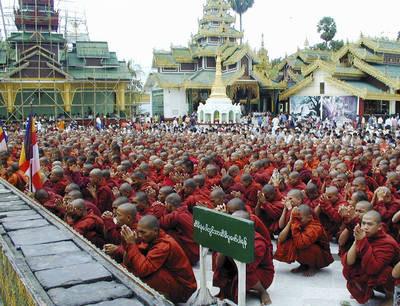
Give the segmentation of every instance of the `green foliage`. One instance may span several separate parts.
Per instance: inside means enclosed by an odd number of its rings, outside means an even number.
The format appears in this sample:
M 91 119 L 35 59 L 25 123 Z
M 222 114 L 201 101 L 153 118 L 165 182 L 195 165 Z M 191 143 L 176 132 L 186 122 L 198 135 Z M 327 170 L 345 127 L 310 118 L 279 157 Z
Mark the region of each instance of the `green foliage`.
M 344 46 L 344 41 L 342 40 L 333 40 L 329 42 L 330 46 L 330 49 L 334 51 L 337 51 Z
M 140 65 L 134 63 L 133 60 L 129 60 L 127 64 L 127 67 L 131 76 L 131 81 L 129 85 L 128 86 L 128 90 L 134 92 L 141 92 L 143 88 L 143 84 L 140 78 L 143 73 L 143 71 Z
M 247 10 L 253 6 L 254 2 L 254 0 L 229 0 L 230 3 L 232 8 L 235 12 L 239 14 L 240 20 L 240 31 L 242 31 L 242 16 Z
M 334 37 L 335 36 L 337 31 L 336 24 L 333 18 L 331 17 L 323 17 L 319 22 L 317 25 L 317 29 L 318 33 L 322 33 L 320 36 L 322 40 L 323 40 L 327 43 L 331 41 Z

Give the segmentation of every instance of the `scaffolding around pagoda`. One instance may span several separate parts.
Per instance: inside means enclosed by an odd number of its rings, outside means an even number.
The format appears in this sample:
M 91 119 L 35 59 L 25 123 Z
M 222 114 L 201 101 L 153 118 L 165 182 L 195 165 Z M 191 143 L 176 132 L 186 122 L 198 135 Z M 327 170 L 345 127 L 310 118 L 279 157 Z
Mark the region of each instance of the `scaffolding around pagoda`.
M 3 7 L 2 26 L 2 40 L 0 44 L 0 117 L 4 120 L 24 120 L 30 114 L 32 104 L 33 113 L 39 115 L 78 119 L 92 117 L 99 115 L 119 117 L 128 115 L 140 96 L 132 87 L 132 72 L 125 61 L 119 61 L 116 53 L 109 50 L 107 42 L 96 41 L 90 41 L 86 20 L 82 15 L 68 9 L 67 1 L 57 1 L 65 6 L 60 10 L 56 10 L 54 6 L 54 0 L 19 0 L 17 7 Z

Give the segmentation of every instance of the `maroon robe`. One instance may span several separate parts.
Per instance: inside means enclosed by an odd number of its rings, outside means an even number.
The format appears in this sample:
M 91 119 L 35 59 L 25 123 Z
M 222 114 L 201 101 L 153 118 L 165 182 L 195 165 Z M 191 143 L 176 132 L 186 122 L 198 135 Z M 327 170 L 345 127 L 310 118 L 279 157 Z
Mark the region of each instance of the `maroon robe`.
M 400 249 L 398 244 L 392 237 L 381 230 L 371 237 L 366 237 L 361 240 L 356 242 L 357 254 L 357 260 L 351 267 L 347 263 L 347 252 L 342 258 L 343 270 L 343 274 L 347 281 L 347 288 L 354 298 L 361 304 L 366 303 L 373 295 L 373 289 L 379 287 L 389 290 L 393 290 L 394 284 L 394 280 L 391 273 L 393 267 L 399 260 L 399 255 Z
M 301 264 L 311 266 L 319 269 L 328 266 L 334 261 L 330 251 L 329 241 L 326 233 L 320 222 L 312 217 L 311 221 L 307 224 L 303 225 L 300 220 L 300 214 L 294 214 L 292 220 L 291 229 L 287 239 L 283 243 L 278 242 L 277 250 L 274 256 L 275 259 L 284 262 L 290 263 L 297 260 Z
M 102 248 L 104 244 L 104 223 L 102 219 L 94 214 L 93 211 L 89 211 L 89 213 L 85 216 L 80 219 L 68 224 L 71 226 L 78 232 L 95 245 L 100 248 Z
M 260 281 L 265 289 L 269 288 L 273 280 L 274 274 L 274 269 L 272 255 L 269 250 L 268 243 L 259 233 L 255 232 L 254 247 L 254 262 L 246 265 L 246 292 L 252 288 Z M 221 289 L 219 296 L 221 297 L 230 299 L 237 302 L 238 296 L 238 274 L 236 266 L 231 258 L 227 257 L 223 267 L 217 268 L 214 263 L 213 268 L 214 272 L 213 279 L 213 285 Z M 215 261 L 216 252 L 213 256 Z
M 187 256 L 192 266 L 199 261 L 199 245 L 194 242 L 193 233 L 193 215 L 188 211 L 187 207 L 183 205 L 179 207 L 174 211 L 170 213 L 163 215 L 159 220 L 160 227 L 166 231 L 166 233 L 174 238 L 182 248 Z
M 151 287 L 163 294 L 174 303 L 185 303 L 196 290 L 197 286 L 195 277 L 189 261 L 183 250 L 176 241 L 162 230 L 160 230 L 158 238 L 148 244 L 142 243 L 138 245 L 134 244 L 128 244 L 124 262 L 128 269 L 130 271 Z

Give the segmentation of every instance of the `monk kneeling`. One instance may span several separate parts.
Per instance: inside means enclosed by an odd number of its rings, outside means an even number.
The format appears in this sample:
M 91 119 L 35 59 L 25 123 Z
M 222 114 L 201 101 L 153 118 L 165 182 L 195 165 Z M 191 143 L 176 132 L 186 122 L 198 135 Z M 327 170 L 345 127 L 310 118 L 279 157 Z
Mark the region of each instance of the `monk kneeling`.
M 374 295 L 373 290 L 383 290 L 388 298 L 387 303 L 388 306 L 393 295 L 394 281 L 392 274 L 392 268 L 399 260 L 399 247 L 396 241 L 389 235 L 382 231 L 382 224 L 381 215 L 376 211 L 373 210 L 366 213 L 362 219 L 361 226 L 357 225 L 354 230 L 354 236 L 355 240 L 351 248 L 342 258 L 343 270 L 343 274 L 347 281 L 347 287 L 351 294 L 359 303 L 364 304 Z
M 266 290 L 272 283 L 274 275 L 274 269 L 272 257 L 269 248 L 270 243 L 256 231 L 255 232 L 254 262 L 246 265 L 246 290 L 255 290 L 260 295 L 261 305 L 269 305 L 271 302 L 269 295 Z M 214 270 L 213 285 L 220 288 L 219 298 L 227 298 L 237 302 L 238 296 L 238 275 L 236 266 L 232 258 L 227 257 L 220 253 L 215 253 L 214 256 L 215 261 L 213 269 Z M 251 220 L 249 214 L 245 211 L 241 210 L 237 210 L 231 215 L 240 218 Z
M 277 248 L 274 258 L 280 261 L 290 263 L 297 260 L 301 265 L 297 268 L 292 270 L 293 273 L 304 272 L 304 276 L 313 276 L 317 270 L 327 266 L 333 262 L 333 258 L 330 252 L 330 247 L 328 238 L 326 233 L 320 222 L 313 218 L 311 208 L 307 205 L 303 204 L 292 209 L 291 216 L 289 221 L 279 236 Z
M 195 291 L 197 287 L 195 277 L 189 261 L 183 250 L 174 239 L 159 228 L 159 224 L 157 218 L 151 215 L 146 215 L 139 220 L 137 227 L 138 236 L 142 239 L 142 243 L 136 245 L 137 234 L 127 226 L 122 226 L 121 235 L 128 245 L 124 257 L 124 264 L 132 273 L 139 277 L 151 287 L 163 294 L 174 303 L 186 302 Z

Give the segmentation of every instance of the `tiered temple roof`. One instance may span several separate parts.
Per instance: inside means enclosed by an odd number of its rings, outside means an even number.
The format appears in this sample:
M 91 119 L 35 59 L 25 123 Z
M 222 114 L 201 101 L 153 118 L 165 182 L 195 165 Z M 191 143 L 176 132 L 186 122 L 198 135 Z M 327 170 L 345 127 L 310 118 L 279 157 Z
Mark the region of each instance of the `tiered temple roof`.
M 313 76 L 313 72 L 317 69 L 321 69 L 330 73 L 332 77 L 328 77 L 324 80 L 349 93 L 364 99 L 373 100 L 400 100 L 400 42 L 377 39 L 362 36 L 358 42 L 353 44 L 347 43 L 341 49 L 334 53 L 330 51 L 318 51 L 306 49 L 297 51 L 296 53 L 286 58 L 277 66 L 281 77 L 286 77 L 291 84 L 291 86 L 280 94 L 280 100 L 284 100 L 293 95 L 297 92 L 311 83 Z

